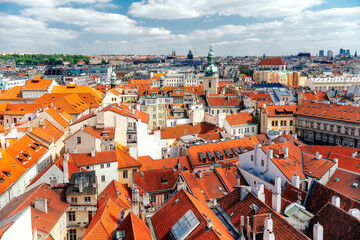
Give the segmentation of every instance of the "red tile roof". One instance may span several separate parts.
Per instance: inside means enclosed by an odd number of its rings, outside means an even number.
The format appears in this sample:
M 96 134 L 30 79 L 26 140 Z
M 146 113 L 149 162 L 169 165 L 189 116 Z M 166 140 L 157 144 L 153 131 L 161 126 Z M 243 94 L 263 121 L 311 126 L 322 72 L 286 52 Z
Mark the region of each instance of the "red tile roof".
M 114 232 L 116 228 L 121 215 L 122 208 L 113 200 L 110 198 L 100 207 L 94 215 L 84 235 L 83 240 L 96 240 L 100 239 L 104 240 L 108 239 L 109 240 L 113 239 Z
M 22 90 L 23 86 L 16 86 L 8 90 L 0 95 L 0 99 L 22 99 Z
M 190 234 L 186 239 L 210 240 L 215 239 L 233 239 L 233 238 L 226 228 L 212 211 L 208 207 L 186 191 L 181 190 L 171 198 L 151 217 L 151 221 L 155 231 L 156 235 L 159 240 L 171 239 L 171 227 L 190 209 L 201 223 Z M 210 230 L 206 231 L 207 222 L 208 218 L 212 220 L 213 226 Z
M 20 211 L 30 206 L 31 208 L 31 223 L 33 229 L 37 229 L 49 235 L 57 222 L 58 222 L 65 212 L 69 204 L 65 202 L 61 201 L 60 196 L 47 185 L 44 183 L 26 192 L 19 196 L 14 198 L 6 205 L 0 210 L 0 220 L 3 220 Z M 46 213 L 39 210 L 34 207 L 34 203 L 36 198 L 47 198 L 47 211 Z
M 204 122 L 200 122 L 202 123 L 197 123 L 196 125 L 188 124 L 179 125 L 172 127 L 168 127 L 161 129 L 161 136 L 166 139 L 178 139 L 183 136 L 187 135 L 198 134 L 213 133 L 217 131 L 223 131 L 223 130 L 210 123 Z
M 305 116 L 310 116 L 316 118 L 329 119 L 337 121 L 347 122 L 360 123 L 360 111 L 359 107 L 338 105 L 332 104 L 320 103 L 316 103 L 308 101 L 304 101 L 299 107 L 295 114 Z
M 192 168 L 189 160 L 187 156 L 183 156 L 167 158 L 153 160 L 150 156 L 141 156 L 136 159 L 141 163 L 141 167 L 140 171 L 144 171 L 160 169 L 168 168 L 172 168 L 176 167 L 178 160 L 181 165 L 181 169 L 184 169 L 184 167 L 189 170 L 192 170 Z
M 265 186 L 264 190 L 265 198 L 265 202 L 268 206 L 272 206 L 272 198 L 273 192 L 267 188 Z M 281 206 L 280 208 L 282 213 L 284 211 L 287 206 L 291 204 L 291 201 L 288 200 L 282 197 L 281 198 Z M 263 227 L 264 221 L 261 222 L 261 223 Z
M 310 101 L 315 100 L 320 101 L 329 100 L 326 93 L 324 92 L 305 92 L 307 93 L 303 93 L 302 98 L 303 101 L 308 101 L 306 100 Z
M 360 174 L 351 172 L 341 169 L 337 169 L 326 184 L 329 187 L 349 197 L 357 200 L 360 201 Z M 357 184 L 357 186 L 356 187 L 352 184 Z
M 360 202 L 356 200 L 352 199 L 337 191 L 320 183 L 316 181 L 314 181 L 309 191 L 305 204 L 306 209 L 312 213 L 315 214 L 327 203 L 332 201 L 331 200 L 332 196 L 338 196 L 340 199 L 340 208 L 345 210 L 346 212 L 350 209 L 355 208 L 360 209 Z
M 360 221 L 349 213 L 341 209 L 330 203 L 328 203 L 310 220 L 308 230 L 308 236 L 313 237 L 313 228 L 314 224 L 318 223 L 323 226 L 323 239 L 329 240 L 348 239 L 359 239 L 360 233 Z
M 38 104 L 31 104 L 19 103 L 17 104 L 7 104 L 6 111 L 2 114 L 5 115 L 24 115 L 29 113 L 33 113 L 37 111 L 42 109 L 42 105 Z
M 141 190 L 148 193 L 168 190 L 173 189 L 176 187 L 176 182 L 178 178 L 179 174 L 180 171 L 176 170 L 175 172 L 173 168 L 168 168 L 166 169 L 160 169 L 148 171 L 138 172 L 134 172 L 133 174 L 133 178 L 134 182 L 140 189 Z
M 119 206 L 126 210 L 127 209 L 132 208 L 131 195 L 129 187 L 128 187 L 121 183 L 115 180 L 112 180 L 99 195 L 98 200 L 98 206 L 101 206 L 100 207 L 106 203 L 109 198 L 110 198 L 116 202 Z
M 244 138 L 231 140 L 222 141 L 214 143 L 209 143 L 201 145 L 193 145 L 188 148 L 188 151 L 191 162 L 193 166 L 196 166 L 204 164 L 210 164 L 211 162 L 207 157 L 206 162 L 207 163 L 203 163 L 200 159 L 198 153 L 202 153 L 206 156 L 207 156 L 206 152 L 210 152 L 215 155 L 215 162 L 216 161 L 221 161 L 216 156 L 217 155 L 213 152 L 215 151 L 219 151 L 222 155 L 223 153 L 223 160 L 238 159 L 237 155 L 233 153 L 233 158 L 229 158 L 224 152 L 224 149 L 231 151 L 230 147 L 231 148 L 239 149 L 238 147 L 240 146 L 245 149 L 253 149 L 254 145 L 259 143 L 259 140 L 255 137 L 242 137 Z
M 128 107 L 130 106 L 122 105 L 119 106 L 115 105 L 111 105 L 113 106 L 106 107 L 101 111 L 105 111 L 109 110 L 112 111 L 121 115 L 125 115 L 135 119 L 140 120 L 145 123 L 148 123 L 149 115 L 146 113 L 133 108 Z
M 266 58 L 262 60 L 261 60 L 259 64 L 257 65 L 286 65 L 286 63 L 280 58 Z
M 295 202 L 299 200 L 300 200 L 302 205 L 303 205 L 304 202 L 307 194 L 307 192 L 300 189 L 292 185 L 291 183 L 287 182 L 286 182 L 283 190 L 282 197 L 286 199 L 291 202 Z
M 117 229 L 119 231 L 123 230 L 125 233 L 123 240 L 132 240 L 136 239 L 147 240 L 152 240 L 151 234 L 149 229 L 147 225 L 137 216 L 131 212 L 130 212 L 124 220 L 122 221 Z
M 219 201 L 221 207 L 229 216 L 231 215 L 230 222 L 239 230 L 241 230 L 241 216 L 247 217 L 248 216 L 257 222 L 256 226 L 258 226 L 256 232 L 260 231 L 259 230 L 260 224 L 257 220 L 257 215 L 267 214 L 271 213 L 273 222 L 273 231 L 275 235 L 277 240 L 284 240 L 295 239 L 299 240 L 304 239 L 309 240 L 309 238 L 301 232 L 295 228 L 279 214 L 266 204 L 259 200 L 256 196 L 249 192 L 241 202 L 240 199 L 240 188 L 237 188 L 232 192 L 228 194 L 221 199 Z M 254 212 L 250 207 L 251 204 L 254 204 L 260 208 L 256 215 Z M 260 218 L 262 222 L 262 227 L 265 225 L 261 216 Z
M 48 89 L 53 82 L 55 80 L 51 79 L 44 79 L 40 77 L 42 76 L 36 76 L 32 79 L 29 79 L 26 83 L 23 89 L 25 90 L 30 89 Z
M 207 101 L 210 107 L 239 107 L 239 109 L 242 105 L 242 101 L 236 96 L 224 96 L 218 95 L 220 96 L 212 96 L 208 97 Z
M 283 117 L 294 116 L 295 113 L 297 109 L 297 105 L 269 105 L 271 106 L 266 106 L 265 109 L 268 117 L 276 117 L 280 116 Z
M 137 160 L 130 156 L 126 153 L 119 149 L 116 150 L 96 152 L 94 157 L 92 157 L 90 153 L 76 153 L 70 154 L 74 161 L 77 166 L 80 167 L 88 166 L 97 164 L 113 162 L 118 162 L 118 168 L 126 168 L 140 166 L 141 164 Z
M 228 123 L 232 126 L 242 125 L 247 124 L 252 124 L 256 123 L 256 120 L 251 113 L 241 112 L 242 113 L 232 114 L 226 115 L 226 119 Z

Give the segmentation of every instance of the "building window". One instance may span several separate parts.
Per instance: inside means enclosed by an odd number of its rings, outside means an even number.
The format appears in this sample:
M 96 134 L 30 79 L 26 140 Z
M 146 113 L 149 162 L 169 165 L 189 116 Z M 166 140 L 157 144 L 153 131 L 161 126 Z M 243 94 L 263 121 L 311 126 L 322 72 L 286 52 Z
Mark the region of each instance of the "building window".
M 276 126 L 275 125 L 275 121 L 272 121 L 272 127 Z
M 254 127 L 252 127 L 252 131 L 254 134 Z
M 264 167 L 264 162 L 265 162 L 262 158 L 261 162 L 261 166 Z
M 124 179 L 128 178 L 128 170 L 123 170 L 123 177 Z
M 77 143 L 80 144 L 81 144 L 81 137 L 77 137 Z
M 290 126 L 293 126 L 293 120 L 290 120 Z
M 76 240 L 77 239 L 76 236 L 76 229 L 70 229 L 69 232 L 69 240 Z
M 211 88 L 211 84 L 210 80 L 208 84 L 209 88 Z
M 137 172 L 137 169 L 133 169 L 133 172 Z
M 107 168 L 110 168 L 110 163 L 107 163 Z
M 164 201 L 166 202 L 169 198 L 169 193 L 165 193 L 164 196 Z
M 151 196 L 150 197 L 150 202 L 152 203 L 156 203 L 156 197 L 157 196 L 153 195 Z
M 75 211 L 71 211 L 68 213 L 69 219 L 69 221 L 75 221 Z
M 254 159 L 254 155 L 251 155 L 251 161 L 255 160 Z
M 77 197 L 71 197 L 71 203 L 77 203 Z
M 100 167 L 102 170 L 104 168 L 104 164 L 101 164 Z
M 91 197 L 84 197 L 84 201 L 88 203 L 91 202 Z
M 105 175 L 102 175 L 101 177 L 101 181 L 104 182 L 105 182 Z

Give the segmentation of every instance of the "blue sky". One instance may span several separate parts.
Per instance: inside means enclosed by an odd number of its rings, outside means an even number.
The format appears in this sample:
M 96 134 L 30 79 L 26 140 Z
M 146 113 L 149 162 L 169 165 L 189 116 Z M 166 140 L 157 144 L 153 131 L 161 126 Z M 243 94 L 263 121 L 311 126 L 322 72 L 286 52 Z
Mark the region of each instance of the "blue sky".
M 117 0 L 0 0 L 0 52 L 66 53 L 103 54 L 170 54 L 173 49 L 179 55 L 186 55 L 188 51 L 196 46 L 198 55 L 206 55 L 210 39 L 215 43 L 214 50 L 216 55 L 222 56 L 235 55 L 239 56 L 252 55 L 283 55 L 296 54 L 301 51 L 316 54 L 321 49 L 331 49 L 337 54 L 340 48 L 351 49 L 352 53 L 360 48 L 360 0 L 250 0 L 145 0 L 139 1 Z

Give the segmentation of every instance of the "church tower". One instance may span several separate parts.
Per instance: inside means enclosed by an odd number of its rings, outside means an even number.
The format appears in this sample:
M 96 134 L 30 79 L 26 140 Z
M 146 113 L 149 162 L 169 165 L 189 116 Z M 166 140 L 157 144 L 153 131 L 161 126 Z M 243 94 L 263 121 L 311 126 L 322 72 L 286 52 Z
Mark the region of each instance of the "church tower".
M 205 69 L 205 75 L 203 83 L 204 83 L 204 91 L 206 91 L 210 94 L 217 94 L 218 86 L 219 85 L 218 82 L 218 69 L 215 65 L 215 59 L 213 51 L 212 43 L 211 43 L 209 48 L 208 59 L 208 65 Z

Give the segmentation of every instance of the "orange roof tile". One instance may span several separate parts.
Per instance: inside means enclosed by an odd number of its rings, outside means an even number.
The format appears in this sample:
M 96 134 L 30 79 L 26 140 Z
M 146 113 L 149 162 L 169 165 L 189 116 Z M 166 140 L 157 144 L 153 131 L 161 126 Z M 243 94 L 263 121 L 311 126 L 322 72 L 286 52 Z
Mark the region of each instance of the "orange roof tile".
M 155 231 L 156 235 L 159 240 L 171 239 L 171 227 L 189 210 L 191 210 L 199 221 L 200 223 L 190 234 L 186 239 L 197 239 L 201 240 L 218 239 L 233 239 L 232 235 L 229 232 L 226 228 L 218 218 L 210 209 L 206 204 L 204 204 L 192 195 L 186 191 L 182 189 L 171 198 L 151 217 L 151 221 Z M 208 219 L 211 219 L 213 226 L 210 230 L 206 230 L 207 222 Z
M 101 206 L 94 215 L 84 235 L 83 240 L 96 240 L 101 239 L 106 240 L 106 239 L 110 240 L 113 239 L 113 235 L 116 228 L 121 215 L 122 208 L 118 205 L 117 205 L 115 201 L 110 198 Z
M 224 106 L 230 107 L 228 106 L 235 107 L 239 107 L 239 109 L 242 105 L 242 101 L 236 96 L 224 96 L 218 95 L 220 96 L 214 96 L 208 97 L 207 101 L 210 107 L 226 107 Z
M 317 103 L 306 101 L 300 105 L 298 110 L 296 111 L 295 115 L 310 116 L 316 118 L 329 119 L 337 121 L 346 122 L 360 123 L 360 108 L 353 106 L 347 106 L 331 104 L 321 103 Z
M 53 82 L 55 80 L 51 79 L 44 79 L 40 77 L 42 76 L 37 76 L 32 79 L 29 79 L 26 83 L 23 89 L 23 90 L 38 89 L 48 89 Z
M 161 136 L 166 139 L 178 139 L 181 137 L 186 135 L 199 134 L 211 133 L 219 131 L 223 131 L 223 129 L 218 128 L 214 125 L 210 123 L 204 122 L 200 122 L 202 123 L 198 123 L 195 125 L 189 124 L 185 124 L 179 125 L 172 127 L 168 127 L 161 129 Z
M 351 172 L 341 169 L 337 169 L 326 184 L 329 187 L 349 197 L 357 200 L 360 201 L 360 187 L 355 187 L 355 184 L 360 185 L 360 174 L 358 173 Z
M 160 169 L 148 171 L 138 172 L 134 172 L 133 175 L 133 179 L 134 183 L 138 186 L 144 191 L 148 193 L 160 191 L 173 189 L 176 185 L 175 184 L 178 178 L 179 174 L 180 171 L 176 170 L 172 168 L 169 168 L 165 169 Z
M 49 109 L 45 110 L 52 118 L 62 126 L 65 127 L 69 126 L 69 122 L 67 120 L 66 121 L 64 116 L 59 113 L 53 108 L 47 108 Z
M 144 171 L 160 169 L 168 168 L 172 168 L 176 167 L 178 160 L 181 165 L 181 169 L 187 168 L 185 169 L 190 170 L 192 170 L 191 165 L 187 156 L 183 156 L 167 158 L 158 159 L 154 160 L 149 156 L 141 156 L 136 159 L 141 163 L 141 167 L 140 171 Z
M 124 220 L 122 221 L 117 229 L 118 231 L 122 231 L 122 229 L 125 233 L 123 240 L 132 240 L 136 239 L 147 240 L 152 240 L 152 239 L 149 227 L 137 216 L 131 212 L 130 212 Z
M 266 58 L 262 60 L 261 60 L 259 64 L 257 65 L 286 65 L 286 63 L 280 58 Z
M 2 114 L 7 115 L 24 115 L 29 113 L 33 113 L 37 111 L 42 109 L 42 105 L 38 104 L 32 104 L 19 103 L 15 104 L 8 104 L 6 108 L 6 111 Z
M 107 202 L 108 199 L 110 198 L 116 202 L 119 206 L 126 210 L 127 209 L 132 208 L 131 195 L 130 188 L 125 185 L 115 180 L 112 180 L 99 195 L 98 200 L 98 204 L 100 207 Z
M 14 198 L 4 207 L 0 211 L 0 220 L 3 220 L 20 211 L 30 206 L 31 208 L 31 223 L 33 229 L 37 229 L 48 234 L 52 231 L 56 224 L 64 214 L 69 204 L 65 202 L 61 201 L 61 197 L 46 184 L 44 183 L 26 192 L 19 196 Z M 34 203 L 36 198 L 47 198 L 47 211 L 46 213 L 39 210 L 34 207 Z
M 295 105 L 269 105 L 265 107 L 265 108 L 267 115 L 267 116 L 272 117 L 280 116 L 283 117 L 293 117 L 297 109 L 297 106 Z
M 23 86 L 16 86 L 8 90 L 0 95 L 0 99 L 22 99 L 22 90 Z
M 232 114 L 226 115 L 226 120 L 231 126 L 235 126 L 247 124 L 255 124 L 256 122 L 256 120 L 251 113 L 241 112 L 242 113 Z

